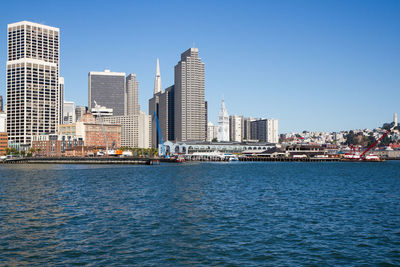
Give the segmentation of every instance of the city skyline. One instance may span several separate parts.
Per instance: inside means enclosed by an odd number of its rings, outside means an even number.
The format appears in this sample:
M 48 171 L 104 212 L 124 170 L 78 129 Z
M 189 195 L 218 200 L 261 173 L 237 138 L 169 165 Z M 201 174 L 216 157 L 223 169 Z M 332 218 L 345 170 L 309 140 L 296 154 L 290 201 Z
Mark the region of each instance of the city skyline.
M 104 2 L 94 9 L 85 21 L 91 30 L 88 38 L 82 35 L 88 33 L 79 28 L 78 23 L 65 16 L 72 12 L 74 19 L 83 17 L 83 13 L 72 10 L 74 5 L 59 4 L 64 11 L 56 16 L 46 12 L 56 5 L 51 3 L 36 6 L 26 1 L 18 14 L 6 13 L 1 18 L 2 27 L 0 34 L 4 40 L 0 45 L 2 57 L 6 55 L 5 39 L 6 25 L 23 20 L 29 20 L 60 28 L 62 35 L 60 76 L 65 77 L 65 100 L 73 101 L 78 105 L 87 104 L 87 73 L 92 70 L 103 70 L 107 68 L 117 72 L 136 73 L 140 84 L 139 103 L 146 111 L 147 101 L 152 96 L 154 85 L 154 61 L 159 57 L 164 86 L 173 84 L 173 67 L 180 52 L 196 43 L 206 64 L 206 99 L 208 103 L 208 120 L 216 123 L 220 100 L 223 95 L 232 115 L 240 115 L 246 117 L 274 117 L 280 119 L 280 132 L 311 131 L 335 131 L 353 129 L 374 128 L 390 121 L 394 112 L 398 112 L 395 100 L 399 97 L 398 61 L 399 25 L 396 15 L 400 8 L 398 2 L 387 1 L 384 5 L 372 2 L 347 2 L 345 6 L 333 2 L 300 4 L 293 2 L 274 3 L 255 2 L 251 7 L 240 1 L 224 10 L 224 3 L 218 5 L 212 10 L 209 1 L 198 5 L 199 10 L 209 10 L 208 21 L 203 24 L 185 15 L 186 23 L 179 31 L 172 26 L 176 19 L 162 23 L 171 7 L 161 4 L 165 11 L 148 14 L 151 4 L 139 4 L 134 6 L 149 17 L 142 15 L 130 20 L 116 18 L 112 23 L 99 21 L 93 17 L 106 12 Z M 138 25 L 142 27 L 134 38 L 123 42 L 114 39 L 122 32 L 115 29 L 117 25 L 122 25 L 121 30 Z M 0 70 L 0 95 L 5 96 L 5 67 L 3 63 Z M 162 45 L 152 42 L 153 38 L 163 39 L 172 37 L 176 40 Z M 150 33 L 156 25 L 160 27 L 156 38 Z M 238 16 L 243 11 L 243 20 L 236 22 L 232 19 Z M 179 10 L 183 8 L 176 2 L 171 4 Z M 13 3 L 6 3 L 10 10 L 15 10 Z M 79 7 L 85 8 L 89 3 L 79 3 Z M 299 106 L 300 103 L 310 103 L 305 107 Z M 206 31 L 212 23 L 217 26 Z M 274 16 L 274 12 L 280 13 L 280 17 Z M 191 33 L 185 30 L 194 28 Z M 110 7 L 113 11 L 121 9 Z

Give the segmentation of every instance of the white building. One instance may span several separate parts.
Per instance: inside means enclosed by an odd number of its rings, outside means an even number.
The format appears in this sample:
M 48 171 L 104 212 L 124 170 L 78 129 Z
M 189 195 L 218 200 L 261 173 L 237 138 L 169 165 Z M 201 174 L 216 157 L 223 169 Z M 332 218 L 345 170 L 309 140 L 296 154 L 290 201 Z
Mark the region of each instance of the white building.
M 76 121 L 75 104 L 74 102 L 70 101 L 64 101 L 63 112 L 63 124 L 68 124 L 75 123 Z
M 394 125 L 395 127 L 398 126 L 398 117 L 397 113 L 394 113 L 394 117 L 393 122 L 394 120 Z
M 213 139 L 217 138 L 218 132 L 218 125 L 214 125 L 212 122 L 208 122 L 207 127 L 207 142 L 212 142 Z
M 217 141 L 220 142 L 228 142 L 229 140 L 229 115 L 226 108 L 224 101 L 225 100 L 222 100 L 221 109 L 219 113 L 218 120 L 218 130 Z
M 104 123 L 119 124 L 121 125 L 121 147 L 138 148 L 151 148 L 151 116 L 147 115 L 142 111 L 138 115 L 116 116 L 111 116 L 102 118 Z M 99 117 L 97 120 L 99 121 Z
M 29 145 L 31 144 L 32 136 L 56 132 L 61 119 L 62 99 L 59 83 L 59 39 L 60 29 L 54 27 L 26 21 L 22 21 L 16 23 L 8 24 L 8 54 L 6 67 L 7 75 L 7 130 L 9 139 L 16 143 Z
M 0 110 L 0 132 L 7 132 L 7 116 L 5 112 L 1 112 Z
M 91 108 L 91 112 L 95 117 L 99 117 L 101 114 L 101 117 L 108 117 L 113 116 L 113 110 L 112 108 L 108 108 L 104 106 L 98 106 Z
M 235 116 L 230 116 L 229 121 L 230 141 L 238 142 L 242 142 L 243 141 L 244 129 L 244 120 L 242 116 L 234 115 Z

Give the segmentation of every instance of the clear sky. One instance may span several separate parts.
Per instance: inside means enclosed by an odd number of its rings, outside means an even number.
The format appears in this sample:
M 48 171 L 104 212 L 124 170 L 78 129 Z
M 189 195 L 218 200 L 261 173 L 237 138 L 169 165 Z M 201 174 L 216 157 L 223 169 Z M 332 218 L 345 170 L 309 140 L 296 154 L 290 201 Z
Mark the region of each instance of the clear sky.
M 182 52 L 194 45 L 198 48 L 206 67 L 206 99 L 209 104 L 209 120 L 216 123 L 222 97 L 224 97 L 229 114 L 279 119 L 280 133 L 305 130 L 332 131 L 352 129 L 374 128 L 392 120 L 394 111 L 400 114 L 400 1 L 341 1 L 280 1 L 106 1 L 2 1 L 0 15 L 0 95 L 5 95 L 5 74 L 7 42 L 7 24 L 24 20 L 41 23 L 60 28 L 61 51 L 60 72 L 65 78 L 65 99 L 74 101 L 80 105 L 87 105 L 87 76 L 89 71 L 101 71 L 105 69 L 119 72 L 136 73 L 139 84 L 139 100 L 142 110 L 148 111 L 148 99 L 152 96 L 157 56 L 159 56 L 163 89 L 173 84 L 174 68 Z

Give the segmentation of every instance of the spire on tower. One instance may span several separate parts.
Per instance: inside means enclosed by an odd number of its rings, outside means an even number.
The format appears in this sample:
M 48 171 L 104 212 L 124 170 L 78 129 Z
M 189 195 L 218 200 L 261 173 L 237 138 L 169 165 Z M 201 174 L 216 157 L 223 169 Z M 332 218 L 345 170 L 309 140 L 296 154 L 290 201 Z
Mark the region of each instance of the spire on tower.
M 157 58 L 156 72 L 154 86 L 154 94 L 155 94 L 162 91 L 161 86 L 161 77 L 159 63 L 159 59 Z

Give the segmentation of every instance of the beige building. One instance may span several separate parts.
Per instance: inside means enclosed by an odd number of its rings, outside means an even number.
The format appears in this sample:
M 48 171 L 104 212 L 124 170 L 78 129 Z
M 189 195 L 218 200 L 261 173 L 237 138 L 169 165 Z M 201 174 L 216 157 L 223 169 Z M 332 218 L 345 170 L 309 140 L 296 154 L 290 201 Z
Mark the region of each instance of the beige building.
M 136 74 L 129 74 L 126 78 L 126 82 L 125 103 L 125 115 L 138 115 L 140 112 L 140 106 L 138 102 L 138 92 L 139 84 L 137 80 L 136 79 Z
M 244 121 L 243 116 L 234 115 L 229 117 L 229 125 L 230 141 L 238 142 L 242 142 L 243 141 L 244 129 Z
M 109 124 L 117 124 L 121 125 L 121 147 L 140 148 L 151 148 L 151 116 L 147 115 L 143 112 L 141 112 L 137 115 L 120 116 L 116 116 L 106 117 L 102 118 L 103 122 Z M 101 119 L 97 119 L 98 122 Z
M 181 59 L 175 67 L 175 74 L 174 103 L 175 109 L 174 118 L 175 140 L 180 141 L 206 141 L 206 127 L 207 123 L 205 97 L 205 68 L 204 64 L 199 57 L 199 52 L 198 48 L 191 48 L 181 54 Z

